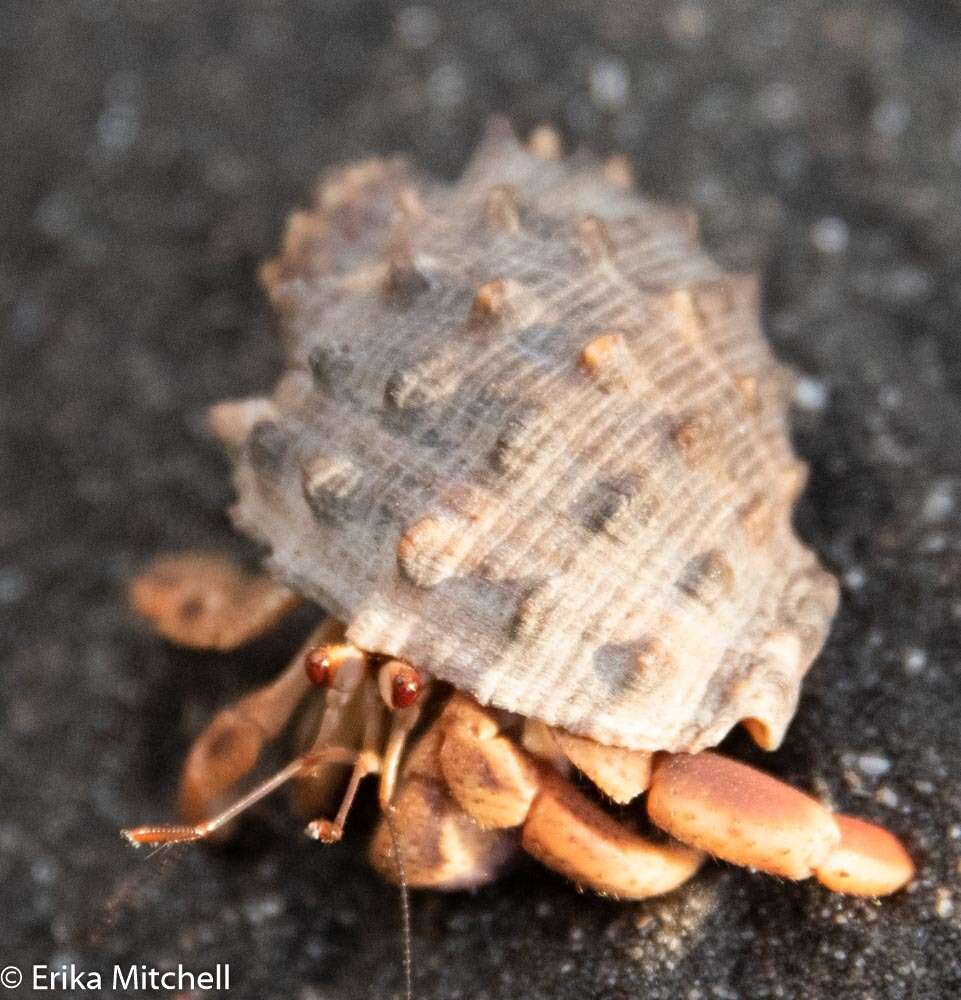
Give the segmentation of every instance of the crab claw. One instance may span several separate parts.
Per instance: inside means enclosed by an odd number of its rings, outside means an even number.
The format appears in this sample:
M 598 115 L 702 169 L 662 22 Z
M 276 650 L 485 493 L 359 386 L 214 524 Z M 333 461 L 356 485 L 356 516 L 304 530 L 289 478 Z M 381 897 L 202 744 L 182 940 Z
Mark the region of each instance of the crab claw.
M 882 896 L 897 891 L 913 878 L 915 871 L 914 863 L 899 840 L 887 830 L 868 822 L 845 815 L 836 815 L 835 819 L 841 831 L 841 842 L 815 871 L 818 881 L 833 891 L 855 895 Z
M 739 762 L 708 752 L 691 755 L 666 755 L 656 763 L 648 798 L 648 813 L 653 822 L 673 836 L 725 860 L 791 879 L 807 879 L 841 841 L 841 834 L 831 813 L 810 797 L 772 777 Z
M 891 893 L 904 886 L 914 875 L 914 865 L 896 836 L 870 823 L 845 816 L 836 816 L 808 795 L 749 766 L 708 751 L 692 755 L 664 755 L 656 763 L 648 799 L 648 813 L 653 822 L 678 839 L 727 861 L 791 879 L 804 879 L 813 875 L 829 889 L 856 895 L 876 896 Z
M 398 826 L 406 840 L 403 851 L 409 885 L 451 889 L 480 884 L 493 878 L 517 841 L 529 854 L 581 885 L 615 897 L 638 899 L 670 891 L 694 874 L 704 859 L 702 852 L 682 844 L 651 841 L 609 816 L 589 800 L 551 766 L 538 761 L 503 732 L 496 714 L 461 694 L 455 695 L 421 740 L 403 774 L 395 803 Z M 372 860 L 380 872 L 394 879 L 389 828 L 382 822 L 372 845 Z

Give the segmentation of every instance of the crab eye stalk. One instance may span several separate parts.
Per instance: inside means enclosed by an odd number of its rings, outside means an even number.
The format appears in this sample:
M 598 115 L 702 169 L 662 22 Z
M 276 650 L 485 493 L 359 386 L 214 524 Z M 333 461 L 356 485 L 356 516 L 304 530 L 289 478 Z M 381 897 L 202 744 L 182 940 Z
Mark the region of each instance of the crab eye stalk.
M 331 658 L 329 654 L 330 647 L 325 645 L 314 648 L 308 653 L 304 662 L 305 671 L 308 678 L 313 685 L 326 688 L 330 685 L 333 673 L 331 665 Z
M 409 707 L 416 702 L 424 686 L 424 680 L 418 671 L 410 665 L 400 660 L 390 660 L 381 667 L 379 678 L 379 687 L 382 699 L 390 709 L 401 709 Z
M 365 662 L 366 658 L 362 652 L 349 643 L 318 645 L 306 655 L 304 662 L 305 671 L 310 682 L 317 687 L 328 688 L 333 685 L 338 672 L 346 662 L 356 660 Z

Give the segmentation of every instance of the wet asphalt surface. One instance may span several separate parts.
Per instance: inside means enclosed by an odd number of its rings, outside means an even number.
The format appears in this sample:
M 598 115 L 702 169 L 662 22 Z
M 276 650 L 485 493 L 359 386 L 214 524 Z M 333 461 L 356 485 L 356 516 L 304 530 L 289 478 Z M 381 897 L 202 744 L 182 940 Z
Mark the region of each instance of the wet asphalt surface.
M 272 675 L 311 621 L 305 612 L 274 636 L 229 657 L 180 651 L 151 636 L 125 609 L 123 581 L 153 553 L 199 546 L 249 552 L 230 532 L 228 464 L 202 428 L 207 404 L 269 387 L 280 362 L 254 269 L 275 248 L 287 210 L 305 202 L 313 179 L 325 166 L 375 152 L 407 151 L 418 164 L 453 177 L 491 110 L 507 113 L 522 131 L 549 119 L 573 146 L 629 153 L 644 191 L 698 208 L 706 241 L 731 268 L 762 272 L 766 324 L 779 355 L 802 370 L 795 426 L 797 447 L 813 467 L 797 526 L 844 582 L 842 609 L 783 748 L 763 761 L 768 769 L 903 835 L 921 869 L 912 890 L 883 902 L 843 900 L 810 883 L 788 884 L 717 864 L 667 899 L 625 905 L 581 894 L 529 862 L 477 895 L 413 896 L 413 944 L 418 998 L 945 997 L 961 991 L 961 665 L 961 8 L 957 3 L 669 2 L 573 4 L 159 3 L 37 2 L 0 4 L 0 713 L 0 966 L 74 965 L 109 977 L 113 965 L 231 967 L 231 997 L 270 1000 L 397 996 L 402 987 L 397 896 L 365 867 L 362 846 L 374 812 L 365 802 L 342 845 L 324 849 L 306 840 L 279 800 L 250 820 L 233 847 L 145 859 L 116 836 L 120 825 L 171 818 L 177 770 L 190 740 L 215 708 Z M 762 757 L 737 735 L 726 748 L 756 762 Z M 9 996 L 93 995 L 19 988 Z

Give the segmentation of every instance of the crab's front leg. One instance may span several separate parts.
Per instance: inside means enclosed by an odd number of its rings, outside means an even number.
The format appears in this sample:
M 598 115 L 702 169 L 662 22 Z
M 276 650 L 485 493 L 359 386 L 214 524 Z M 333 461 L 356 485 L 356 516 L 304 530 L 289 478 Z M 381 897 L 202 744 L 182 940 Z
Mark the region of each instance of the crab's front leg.
M 230 651 L 266 633 L 302 601 L 299 595 L 275 581 L 267 574 L 248 572 L 227 556 L 219 553 L 190 552 L 156 559 L 131 582 L 129 590 L 130 601 L 137 612 L 150 621 L 157 632 L 176 644 L 192 648 Z
M 307 641 L 285 670 L 271 683 L 250 693 L 218 713 L 196 739 L 190 749 L 181 776 L 179 791 L 179 811 L 186 822 L 196 824 L 206 819 L 233 796 L 237 783 L 254 768 L 265 745 L 278 736 L 310 688 L 310 683 L 304 668 L 304 661 L 316 647 L 341 637 L 343 629 L 334 619 L 327 619 L 311 633 Z
M 493 852 L 505 853 L 504 847 L 516 841 L 513 831 L 519 829 L 521 845 L 531 854 L 580 885 L 623 898 L 641 898 L 670 891 L 695 873 L 704 857 L 701 851 L 675 843 L 655 843 L 633 832 L 596 807 L 551 766 L 534 758 L 502 731 L 497 714 L 460 695 L 453 696 L 417 751 L 422 754 L 413 771 L 407 769 L 397 797 L 396 808 L 410 884 L 454 888 L 464 884 L 468 867 L 473 873 L 467 885 L 487 880 L 496 874 L 497 866 L 491 863 Z M 371 847 L 374 864 L 386 877 L 395 878 L 389 859 L 389 831 L 383 823 Z M 437 844 L 446 848 L 445 866 L 461 858 L 460 882 L 447 876 L 441 881 L 432 862 L 438 856 Z M 462 837 L 468 830 L 473 838 L 469 866 L 460 843 L 453 845 L 453 831 Z M 481 847 L 489 852 L 485 858 L 478 857 Z M 416 858 L 413 866 L 406 855 Z

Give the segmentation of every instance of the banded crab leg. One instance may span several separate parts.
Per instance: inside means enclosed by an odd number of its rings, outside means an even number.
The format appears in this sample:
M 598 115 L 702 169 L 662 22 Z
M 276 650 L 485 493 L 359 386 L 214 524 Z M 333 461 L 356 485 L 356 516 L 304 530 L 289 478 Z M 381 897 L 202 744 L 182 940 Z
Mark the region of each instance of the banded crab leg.
M 655 843 L 640 836 L 607 815 L 573 787 L 556 769 L 529 754 L 503 733 L 497 714 L 456 693 L 412 754 L 396 797 L 396 816 L 403 835 L 408 880 L 412 886 L 451 888 L 478 885 L 493 879 L 518 842 L 535 857 L 577 882 L 603 893 L 625 898 L 641 898 L 669 891 L 694 874 L 704 858 L 700 851 L 675 843 Z M 392 879 L 389 832 L 382 823 L 371 844 L 371 862 L 386 878 Z
M 130 583 L 129 591 L 130 601 L 136 611 L 151 622 L 156 631 L 174 643 L 191 648 L 230 651 L 266 633 L 301 602 L 300 597 L 265 574 L 250 574 L 225 555 L 199 552 L 159 558 L 153 562 Z

